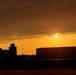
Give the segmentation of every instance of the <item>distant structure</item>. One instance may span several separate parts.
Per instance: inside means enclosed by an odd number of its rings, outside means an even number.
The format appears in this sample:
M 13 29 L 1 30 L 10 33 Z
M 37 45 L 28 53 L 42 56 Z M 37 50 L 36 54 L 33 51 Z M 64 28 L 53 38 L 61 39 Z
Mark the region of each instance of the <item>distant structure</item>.
M 12 56 L 16 56 L 17 54 L 17 46 L 16 48 L 14 43 L 12 43 L 9 48 L 9 54 Z
M 0 61 L 5 61 L 14 60 L 18 61 L 16 60 L 24 60 L 35 59 L 35 55 L 17 55 L 17 48 L 13 42 L 11 45 L 10 43 L 10 46 L 8 50 L 3 50 L 5 49 L 0 48 Z
M 14 60 L 12 59 L 17 60 L 24 60 L 37 59 L 76 59 L 76 47 L 58 47 L 44 48 L 37 48 L 36 51 L 36 55 L 17 55 L 17 48 L 13 42 L 11 45 L 10 43 L 10 46 L 8 50 L 2 50 L 4 49 L 0 48 L 0 62 L 2 60 L 6 60 L 7 62 L 7 59 Z
M 4 49 L 0 48 L 0 56 L 16 56 L 17 54 L 17 48 L 16 48 L 14 43 L 10 44 L 9 50 L 2 50 Z
M 37 48 L 36 51 L 36 57 L 39 59 L 76 59 L 76 47 L 53 47 L 51 48 Z

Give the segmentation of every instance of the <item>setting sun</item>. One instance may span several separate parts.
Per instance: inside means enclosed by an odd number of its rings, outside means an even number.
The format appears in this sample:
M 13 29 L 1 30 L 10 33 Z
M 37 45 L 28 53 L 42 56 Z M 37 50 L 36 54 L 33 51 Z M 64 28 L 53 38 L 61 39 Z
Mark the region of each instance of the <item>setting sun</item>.
M 55 38 L 58 38 L 59 37 L 58 34 L 55 34 Z

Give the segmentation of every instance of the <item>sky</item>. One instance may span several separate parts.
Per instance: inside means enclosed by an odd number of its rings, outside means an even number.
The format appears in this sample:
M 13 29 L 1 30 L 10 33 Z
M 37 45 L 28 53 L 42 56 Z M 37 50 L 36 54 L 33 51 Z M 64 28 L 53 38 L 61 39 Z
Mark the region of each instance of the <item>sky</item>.
M 0 47 L 4 48 L 4 49 L 9 47 L 9 44 L 13 42 L 14 43 L 15 43 L 18 48 L 18 54 L 35 54 L 36 52 L 35 53 L 36 48 L 40 47 L 44 47 L 63 46 L 76 46 L 76 0 L 0 0 Z M 59 38 L 58 39 L 53 36 L 56 34 L 58 33 Z

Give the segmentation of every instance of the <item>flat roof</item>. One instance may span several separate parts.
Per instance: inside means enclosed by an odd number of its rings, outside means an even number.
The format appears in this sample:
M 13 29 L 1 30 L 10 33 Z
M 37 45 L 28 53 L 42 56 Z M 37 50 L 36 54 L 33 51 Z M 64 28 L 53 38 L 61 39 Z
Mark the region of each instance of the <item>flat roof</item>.
M 51 49 L 62 48 L 76 48 L 76 46 L 66 46 L 62 47 L 48 47 L 36 48 L 37 49 Z

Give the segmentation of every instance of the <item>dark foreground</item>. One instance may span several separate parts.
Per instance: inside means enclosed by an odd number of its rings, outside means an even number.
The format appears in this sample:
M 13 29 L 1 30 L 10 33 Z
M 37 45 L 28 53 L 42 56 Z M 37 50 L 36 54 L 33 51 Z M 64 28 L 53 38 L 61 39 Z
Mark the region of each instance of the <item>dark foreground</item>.
M 22 60 L 12 60 L 4 61 L 0 61 L 0 75 L 76 75 L 76 60 L 62 60 L 56 59 L 58 60 L 24 60 L 26 61 Z
M 22 60 L 12 60 L 4 61 L 0 61 L 0 70 L 65 70 L 66 69 L 70 70 L 74 69 L 72 70 L 76 69 L 76 60 L 62 60 L 56 59 L 58 60 L 24 60 L 26 61 Z
M 76 70 L 0 70 L 0 75 L 76 75 Z

